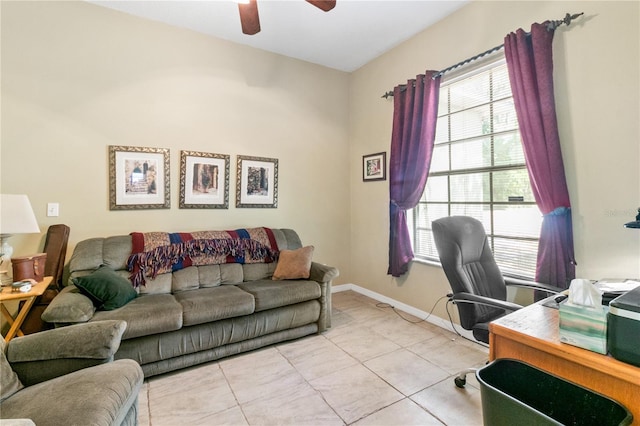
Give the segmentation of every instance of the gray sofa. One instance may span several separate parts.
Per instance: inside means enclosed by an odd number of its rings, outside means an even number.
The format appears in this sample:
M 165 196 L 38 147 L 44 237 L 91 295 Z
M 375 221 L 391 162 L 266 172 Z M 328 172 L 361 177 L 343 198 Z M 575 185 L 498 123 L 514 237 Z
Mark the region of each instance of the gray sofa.
M 43 320 L 62 326 L 75 323 L 118 319 L 126 321 L 128 325 L 119 348 L 115 355 L 115 359 L 133 359 L 139 363 L 147 377 L 217 359 L 268 345 L 325 331 L 331 324 L 331 282 L 338 274 L 337 269 L 311 261 L 308 279 L 272 279 L 277 262 L 207 264 L 187 267 L 158 275 L 154 278 L 146 277 L 145 284 L 137 289 L 138 295 L 124 306 L 110 310 L 95 310 L 95 303 L 71 283 L 77 278 L 89 275 L 102 265 L 107 265 L 122 277 L 131 278 L 127 263 L 132 251 L 132 235 L 122 235 L 103 238 L 93 238 L 79 242 L 75 248 L 69 264 L 70 274 L 69 285 L 55 298 L 42 315 Z M 296 232 L 289 229 L 272 229 L 281 261 L 285 252 L 303 248 Z
M 45 331 L 13 339 L 7 344 L 0 338 L 0 372 L 2 376 L 0 411 L 1 425 L 34 424 L 39 426 L 78 425 L 137 425 L 138 405 L 138 396 L 144 377 L 141 367 L 132 360 L 112 361 L 127 323 L 121 321 L 100 321 Z

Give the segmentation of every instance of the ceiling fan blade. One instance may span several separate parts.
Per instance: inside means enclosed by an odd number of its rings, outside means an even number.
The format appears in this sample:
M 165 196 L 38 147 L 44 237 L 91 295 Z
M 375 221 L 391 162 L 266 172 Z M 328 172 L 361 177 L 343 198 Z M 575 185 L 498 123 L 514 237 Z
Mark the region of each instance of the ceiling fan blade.
M 249 0 L 249 2 L 244 4 L 238 3 L 241 25 L 243 33 L 249 35 L 254 35 L 260 31 L 260 25 L 258 11 L 257 0 Z
M 330 11 L 332 9 L 336 6 L 336 0 L 305 0 L 309 3 L 313 5 L 326 12 Z

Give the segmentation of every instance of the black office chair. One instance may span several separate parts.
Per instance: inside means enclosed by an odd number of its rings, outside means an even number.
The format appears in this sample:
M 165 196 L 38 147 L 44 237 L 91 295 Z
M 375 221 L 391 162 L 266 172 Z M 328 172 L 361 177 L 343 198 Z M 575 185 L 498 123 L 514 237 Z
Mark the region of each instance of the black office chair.
M 442 266 L 453 291 L 449 296 L 449 300 L 457 305 L 461 324 L 464 329 L 471 330 L 475 339 L 484 343 L 489 343 L 489 322 L 523 307 L 520 305 L 506 301 L 506 286 L 526 287 L 551 293 L 558 293 L 563 290 L 557 287 L 531 281 L 503 277 L 495 261 L 482 223 L 475 218 L 464 216 L 452 216 L 439 219 L 432 222 L 433 235 Z M 455 385 L 463 388 L 466 383 L 466 374 L 474 372 L 476 369 L 466 369 L 455 378 Z

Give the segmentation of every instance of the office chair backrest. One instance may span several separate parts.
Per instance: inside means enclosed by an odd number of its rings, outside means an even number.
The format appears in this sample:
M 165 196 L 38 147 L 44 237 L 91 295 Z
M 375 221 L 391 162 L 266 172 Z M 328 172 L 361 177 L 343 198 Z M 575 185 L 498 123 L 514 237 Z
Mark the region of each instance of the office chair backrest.
M 53 324 L 46 323 L 41 319 L 41 315 L 62 288 L 62 278 L 67 248 L 67 244 L 70 230 L 68 226 L 61 224 L 49 226 L 47 232 L 43 251 L 47 254 L 44 271 L 44 275 L 53 277 L 52 282 L 42 295 L 37 297 L 22 324 L 21 329 L 24 334 L 31 334 L 52 328 Z
M 44 251 L 47 255 L 45 266 L 45 276 L 53 276 L 52 285 L 62 290 L 62 278 L 70 229 L 67 225 L 61 224 L 49 226 L 46 237 L 44 247 Z
M 506 300 L 506 287 L 504 279 L 496 263 L 488 242 L 487 235 L 481 222 L 473 218 L 464 216 L 450 216 L 433 221 L 432 228 L 435 242 L 442 266 L 454 293 L 465 292 L 501 300 Z M 475 324 L 490 321 L 505 311 L 484 305 L 468 303 L 457 303 L 462 327 L 470 331 Z

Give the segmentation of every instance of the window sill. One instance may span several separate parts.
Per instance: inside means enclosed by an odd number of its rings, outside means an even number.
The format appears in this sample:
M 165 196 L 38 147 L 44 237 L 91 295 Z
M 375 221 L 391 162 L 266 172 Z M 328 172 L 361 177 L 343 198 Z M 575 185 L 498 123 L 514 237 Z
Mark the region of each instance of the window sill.
M 415 258 L 411 261 L 413 262 L 431 266 L 435 266 L 441 268 L 443 267 L 439 261 L 421 258 Z
M 421 258 L 414 258 L 411 262 L 442 268 L 442 266 L 440 262 L 439 261 Z M 511 278 L 516 279 L 530 281 L 534 281 L 534 277 L 527 277 L 508 274 L 503 274 L 503 278 L 507 279 Z

